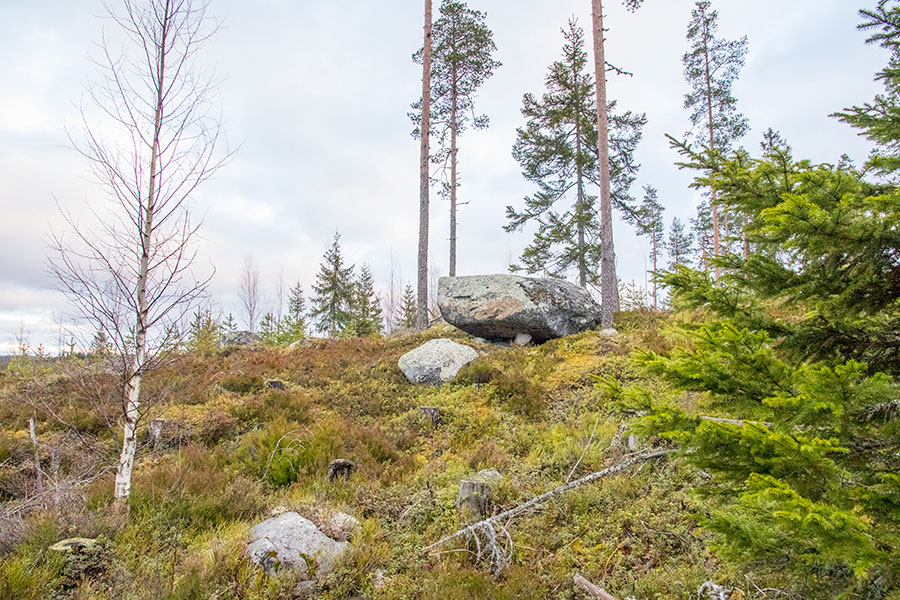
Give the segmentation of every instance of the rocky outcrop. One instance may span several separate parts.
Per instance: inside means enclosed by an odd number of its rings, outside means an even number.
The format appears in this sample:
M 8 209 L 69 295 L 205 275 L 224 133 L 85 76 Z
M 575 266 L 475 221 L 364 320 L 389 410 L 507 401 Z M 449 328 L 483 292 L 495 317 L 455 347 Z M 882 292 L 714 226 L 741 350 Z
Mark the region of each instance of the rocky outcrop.
M 251 347 L 261 343 L 262 339 L 260 335 L 246 330 L 241 330 L 223 334 L 220 343 L 221 347 L 238 346 Z
M 438 339 L 430 341 L 400 357 L 398 363 L 399 367 L 411 382 L 438 385 L 449 381 L 454 378 L 462 367 L 475 359 L 478 355 L 476 351 L 470 347 L 445 339 Z
M 472 335 L 492 340 L 526 340 L 528 335 L 537 343 L 595 328 L 600 322 L 600 306 L 594 301 L 586 290 L 564 280 L 549 278 L 531 278 L 506 274 L 440 278 L 438 286 L 438 303 L 442 316 L 447 322 Z
M 332 571 L 339 556 L 350 547 L 350 543 L 336 541 L 323 533 L 312 522 L 295 512 L 286 512 L 266 520 L 251 529 L 247 554 L 253 562 L 267 571 L 275 571 L 286 568 L 296 569 L 301 575 L 301 579 L 311 579 L 313 575 L 320 578 Z

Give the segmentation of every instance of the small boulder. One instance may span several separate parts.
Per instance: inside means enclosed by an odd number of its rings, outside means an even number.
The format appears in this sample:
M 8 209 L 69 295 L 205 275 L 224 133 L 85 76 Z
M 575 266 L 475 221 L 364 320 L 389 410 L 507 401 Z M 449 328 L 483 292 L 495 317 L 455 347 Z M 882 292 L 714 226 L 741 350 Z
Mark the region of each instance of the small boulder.
M 251 529 L 247 553 L 251 561 L 267 571 L 273 571 L 284 568 L 292 568 L 300 572 L 303 579 L 310 579 L 314 576 L 321 577 L 332 571 L 338 558 L 350 547 L 349 543 L 336 541 L 323 533 L 312 522 L 295 512 L 286 512 L 278 516 L 266 520 Z
M 516 336 L 513 343 L 519 346 L 524 346 L 528 344 L 532 341 L 532 336 L 529 334 L 519 332 Z
M 581 332 L 599 326 L 601 315 L 600 307 L 585 289 L 564 280 L 552 278 L 531 278 L 506 274 L 454 277 L 442 277 L 438 284 L 438 303 L 442 316 L 447 322 L 472 335 L 494 340 L 513 340 L 520 334 L 529 334 L 536 343 Z
M 327 475 L 328 481 L 333 482 L 336 478 L 341 478 L 345 480 L 349 480 L 351 474 L 356 469 L 356 465 L 353 461 L 346 459 L 334 459 L 329 465 Z
M 473 361 L 478 355 L 476 351 L 470 347 L 445 339 L 434 339 L 400 357 L 398 365 L 411 383 L 420 383 L 438 385 L 452 380 L 463 366 Z
M 443 423 L 443 419 L 439 407 L 433 407 L 423 406 L 418 408 L 421 411 L 423 419 L 427 422 L 431 424 L 432 428 L 437 428 Z
M 249 347 L 254 346 L 262 342 L 261 336 L 252 332 L 244 330 L 237 331 L 223 334 L 220 343 L 221 347 L 234 346 L 240 346 Z

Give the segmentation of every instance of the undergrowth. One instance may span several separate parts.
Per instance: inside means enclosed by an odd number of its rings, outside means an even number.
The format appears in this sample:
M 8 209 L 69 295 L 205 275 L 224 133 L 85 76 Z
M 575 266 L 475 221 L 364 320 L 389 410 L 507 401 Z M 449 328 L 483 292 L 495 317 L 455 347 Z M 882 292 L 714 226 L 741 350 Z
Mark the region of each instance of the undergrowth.
M 704 499 L 692 493 L 699 474 L 676 463 L 649 463 L 603 482 L 578 489 L 507 525 L 513 544 L 511 564 L 498 578 L 474 562 L 464 542 L 427 554 L 420 549 L 464 525 L 455 507 L 460 480 L 487 469 L 503 475 L 491 491 L 492 512 L 505 511 L 566 481 L 606 467 L 629 453 L 629 416 L 621 413 L 593 377 L 601 375 L 659 390 L 664 385 L 637 368 L 629 356 L 636 345 L 661 351 L 670 343 L 661 332 L 658 316 L 625 315 L 614 338 L 589 332 L 535 346 L 507 348 L 476 342 L 452 328 L 437 328 L 421 335 L 316 341 L 296 349 L 272 348 L 191 355 L 146 379 L 161 399 L 150 416 L 175 425 L 179 434 L 154 445 L 143 429 L 128 518 L 113 513 L 111 470 L 89 483 L 71 507 L 48 505 L 22 515 L 15 533 L 0 541 L 0 598 L 259 598 L 292 598 L 296 584 L 290 576 L 268 577 L 243 556 L 248 530 L 277 507 L 297 510 L 315 521 L 331 511 L 347 511 L 362 522 L 349 551 L 321 588 L 320 597 L 330 599 L 585 598 L 571 580 L 577 572 L 621 598 L 690 598 L 704 581 L 741 585 L 740 576 L 711 552 L 697 518 L 707 510 Z M 61 447 L 92 455 L 97 470 L 114 460 L 118 441 L 107 404 L 115 397 L 115 382 L 100 371 L 77 380 L 57 364 L 38 377 L 4 376 L 0 382 L 0 501 L 8 508 L 34 494 L 33 451 L 27 432 L 27 419 L 37 414 L 41 461 L 49 469 Z M 450 337 L 472 345 L 481 355 L 452 382 L 436 388 L 409 384 L 395 364 L 400 355 L 433 337 Z M 54 541 L 73 536 L 96 537 L 102 541 L 85 557 L 49 551 Z M 325 479 L 329 463 L 338 457 L 352 460 L 357 466 L 348 481 Z M 74 418 L 64 425 L 33 408 L 36 393 L 43 406 Z M 439 408 L 441 419 L 437 425 L 423 416 L 420 406 Z M 267 380 L 283 381 L 285 390 L 268 389 Z M 75 461 L 53 467 L 64 473 Z

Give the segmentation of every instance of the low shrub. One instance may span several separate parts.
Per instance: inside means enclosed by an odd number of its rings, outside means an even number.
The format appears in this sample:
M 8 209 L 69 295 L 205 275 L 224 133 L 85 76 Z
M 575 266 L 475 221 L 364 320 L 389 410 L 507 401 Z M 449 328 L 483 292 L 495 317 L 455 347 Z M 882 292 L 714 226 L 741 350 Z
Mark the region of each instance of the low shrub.
M 215 409 L 208 412 L 202 421 L 198 433 L 200 440 L 209 445 L 215 444 L 223 439 L 234 437 L 237 432 L 238 420 L 230 414 L 221 410 Z
M 258 483 L 248 477 L 232 473 L 227 467 L 229 456 L 221 446 L 209 448 L 196 444 L 187 444 L 179 453 L 167 455 L 153 466 L 136 471 L 130 503 L 132 513 L 138 518 L 161 518 L 168 521 L 201 528 L 208 527 L 233 520 L 246 519 L 262 511 L 265 507 L 263 494 Z
M 502 372 L 492 379 L 491 397 L 512 412 L 534 418 L 539 415 L 545 407 L 542 388 L 533 382 L 524 374 L 520 372 Z
M 259 376 L 253 376 L 242 374 L 233 374 L 225 377 L 219 381 L 219 384 L 224 390 L 238 394 L 243 395 L 249 394 L 263 389 L 265 385 L 265 380 Z
M 501 371 L 485 358 L 479 358 L 465 366 L 460 370 L 453 382 L 459 385 L 482 385 L 490 383 L 502 374 Z

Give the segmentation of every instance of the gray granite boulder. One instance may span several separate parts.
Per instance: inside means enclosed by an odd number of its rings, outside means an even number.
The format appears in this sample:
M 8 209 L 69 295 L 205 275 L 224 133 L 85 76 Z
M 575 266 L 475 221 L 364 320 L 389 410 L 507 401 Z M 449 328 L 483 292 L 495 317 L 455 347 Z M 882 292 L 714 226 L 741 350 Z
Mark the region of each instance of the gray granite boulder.
M 529 334 L 535 342 L 541 342 L 594 328 L 600 324 L 601 309 L 586 290 L 567 281 L 551 278 L 531 278 L 508 274 L 442 277 L 438 285 L 438 303 L 442 316 L 447 322 L 472 335 L 492 340 L 511 340 Z
M 477 352 L 470 347 L 445 339 L 434 339 L 400 357 L 398 363 L 399 367 L 411 382 L 438 385 L 449 381 L 454 378 L 462 367 L 471 362 L 478 356 Z
M 240 346 L 251 347 L 261 343 L 262 339 L 260 335 L 246 330 L 241 330 L 223 334 L 219 345 L 223 347 L 234 346 Z
M 289 568 L 296 569 L 302 574 L 300 578 L 309 579 L 313 575 L 320 577 L 326 575 L 333 570 L 337 558 L 350 547 L 350 543 L 336 541 L 323 533 L 312 522 L 295 512 L 286 512 L 266 520 L 251 529 L 247 554 L 253 562 L 267 571 Z

